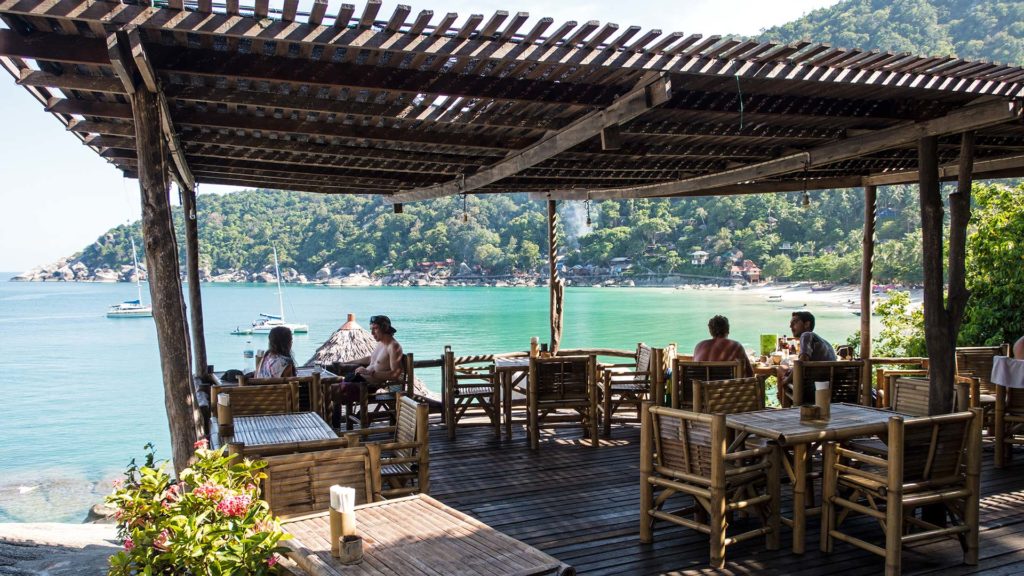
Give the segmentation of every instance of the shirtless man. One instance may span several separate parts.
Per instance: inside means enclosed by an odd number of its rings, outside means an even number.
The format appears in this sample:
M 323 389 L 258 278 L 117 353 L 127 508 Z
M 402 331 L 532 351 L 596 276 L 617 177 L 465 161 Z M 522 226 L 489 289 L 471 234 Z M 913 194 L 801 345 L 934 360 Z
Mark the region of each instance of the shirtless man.
M 753 376 L 753 371 L 749 359 L 743 346 L 738 342 L 728 338 L 729 332 L 729 322 L 727 318 L 717 314 L 709 320 L 708 325 L 709 332 L 712 338 L 698 343 L 694 350 L 693 361 L 725 361 L 740 360 L 743 368 L 744 376 Z
M 371 334 L 378 344 L 370 355 L 348 363 L 358 365 L 354 372 L 346 374 L 346 380 L 332 388 L 334 397 L 334 408 L 332 416 L 332 426 L 339 429 L 341 422 L 341 409 L 342 405 L 359 401 L 360 382 L 366 382 L 371 394 L 388 381 L 400 378 L 403 372 L 403 348 L 394 337 L 396 330 L 388 317 L 383 315 L 370 317 Z

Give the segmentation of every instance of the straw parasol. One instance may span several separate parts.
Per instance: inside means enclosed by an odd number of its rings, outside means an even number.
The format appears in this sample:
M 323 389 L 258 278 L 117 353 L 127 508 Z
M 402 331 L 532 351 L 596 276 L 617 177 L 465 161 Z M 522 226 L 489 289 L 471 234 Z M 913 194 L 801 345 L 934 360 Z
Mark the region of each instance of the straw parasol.
M 326 342 L 318 348 L 311 358 L 307 361 L 306 365 L 318 364 L 325 365 L 349 362 L 362 358 L 370 356 L 376 346 L 376 342 L 368 331 L 363 328 L 355 319 L 355 315 L 349 312 L 346 322 L 328 338 Z
M 346 322 L 327 339 L 324 344 L 319 347 L 307 362 L 306 366 L 315 364 L 326 365 L 349 362 L 370 356 L 377 344 L 372 335 L 355 320 L 355 314 L 349 313 Z M 438 395 L 428 390 L 420 379 L 416 378 L 414 384 L 414 395 L 433 403 L 439 402 Z

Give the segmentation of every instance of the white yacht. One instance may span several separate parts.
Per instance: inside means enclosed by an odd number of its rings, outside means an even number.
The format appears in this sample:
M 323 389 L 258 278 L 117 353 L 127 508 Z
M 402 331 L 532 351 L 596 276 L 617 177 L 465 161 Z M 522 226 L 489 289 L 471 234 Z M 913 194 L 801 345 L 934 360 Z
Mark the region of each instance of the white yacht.
M 289 328 L 294 333 L 308 333 L 308 325 L 299 323 L 290 323 L 286 322 L 284 312 L 283 298 L 277 254 L 275 247 L 273 252 L 274 256 L 275 274 L 277 281 L 279 301 L 279 314 L 260 313 L 258 318 L 248 327 L 238 327 L 230 333 L 236 335 L 263 334 L 269 333 L 274 327 L 283 326 Z
M 133 262 L 136 280 L 137 290 L 137 299 L 125 301 L 119 304 L 111 306 L 105 315 L 109 318 L 133 318 L 152 317 L 152 307 L 143 304 L 142 300 L 141 279 L 138 266 L 136 249 L 132 238 L 131 240 Z

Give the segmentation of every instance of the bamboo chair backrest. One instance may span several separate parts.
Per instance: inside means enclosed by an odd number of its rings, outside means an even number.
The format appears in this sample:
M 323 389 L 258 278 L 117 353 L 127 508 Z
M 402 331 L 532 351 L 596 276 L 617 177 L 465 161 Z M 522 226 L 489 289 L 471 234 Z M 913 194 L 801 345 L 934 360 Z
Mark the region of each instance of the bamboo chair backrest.
M 651 368 L 652 348 L 648 345 L 644 343 L 638 343 L 636 354 L 636 367 L 635 369 L 638 374 L 633 378 L 636 383 L 646 383 L 651 381 Z
M 242 443 L 229 443 L 227 452 L 251 459 L 288 454 L 311 452 L 339 448 L 346 448 L 349 444 L 347 439 L 342 437 L 319 440 L 307 440 L 299 442 L 293 442 L 273 444 L 251 445 L 246 445 Z
M 960 476 L 966 463 L 966 452 L 969 447 L 970 429 L 975 413 L 970 411 L 938 416 L 908 419 L 903 422 L 903 436 L 897 457 L 902 456 L 903 462 L 903 484 L 917 482 L 933 481 L 940 483 Z M 890 455 L 894 448 L 890 445 Z M 973 449 L 980 450 L 980 445 Z
M 1006 393 L 1007 395 L 1004 410 L 1008 413 L 1019 416 L 1024 416 L 1024 390 L 1006 387 Z
M 810 361 L 796 360 L 794 364 L 793 372 L 794 390 L 801 389 L 801 398 L 794 398 L 794 404 L 805 404 L 814 402 L 814 382 L 825 381 L 830 382 L 831 392 L 831 402 L 861 403 L 861 391 L 863 384 L 862 377 L 864 366 L 864 360 L 846 361 Z
M 694 412 L 713 413 L 732 414 L 760 410 L 765 408 L 765 400 L 763 391 L 757 378 L 753 377 L 744 378 L 708 381 L 694 379 L 693 384 Z
M 428 418 L 427 406 L 416 402 L 413 398 L 403 395 L 398 399 L 396 422 L 395 441 L 399 443 L 415 442 L 424 443 L 427 439 L 418 437 L 418 431 L 426 429 L 426 424 L 419 421 Z M 402 458 L 413 456 L 414 448 L 400 448 L 395 450 L 395 455 Z M 422 445 L 420 449 L 426 448 Z
M 710 381 L 735 379 L 743 377 L 741 362 L 737 360 L 731 361 L 694 361 L 677 357 L 673 363 L 672 370 L 675 388 L 679 396 L 679 406 L 688 407 L 693 406 L 693 389 L 692 384 L 693 380 Z
M 298 411 L 298 393 L 297 384 L 292 382 L 282 384 L 234 386 L 226 387 L 213 386 L 211 390 L 211 402 L 215 404 L 218 393 L 227 393 L 230 397 L 231 414 L 235 417 L 239 416 L 294 412 Z
M 446 345 L 444 349 L 443 364 L 443 377 L 445 381 L 446 394 L 450 391 L 456 392 L 460 386 L 471 385 L 481 385 L 494 384 L 493 361 L 494 355 L 483 355 L 464 357 L 456 357 L 450 345 Z M 459 381 L 469 381 L 471 384 L 463 384 Z
M 918 378 L 902 376 L 895 378 L 890 386 L 892 393 L 892 402 L 890 406 L 895 412 L 912 416 L 929 416 L 929 380 L 925 378 Z
M 988 393 L 994 392 L 995 388 L 990 381 L 994 357 L 1000 355 L 1006 357 L 1009 353 L 1008 344 L 998 346 L 968 347 L 956 347 L 956 369 L 958 375 L 978 378 L 981 390 Z
M 380 482 L 379 449 L 373 444 L 359 447 L 335 449 L 266 457 L 266 478 L 263 482 L 263 496 L 274 514 L 280 516 L 289 516 L 327 510 L 330 504 L 330 486 L 338 484 L 355 488 L 357 505 L 380 500 Z
M 717 456 L 712 441 L 716 425 L 721 427 L 719 438 L 725 439 L 725 415 L 702 414 L 664 407 L 652 406 L 651 413 L 654 435 L 655 465 L 656 469 L 662 468 L 710 480 L 715 458 L 724 459 L 725 441 L 719 446 Z
M 529 386 L 534 389 L 538 402 L 551 402 L 588 399 L 594 379 L 592 356 L 566 356 L 547 358 L 530 358 L 530 377 Z

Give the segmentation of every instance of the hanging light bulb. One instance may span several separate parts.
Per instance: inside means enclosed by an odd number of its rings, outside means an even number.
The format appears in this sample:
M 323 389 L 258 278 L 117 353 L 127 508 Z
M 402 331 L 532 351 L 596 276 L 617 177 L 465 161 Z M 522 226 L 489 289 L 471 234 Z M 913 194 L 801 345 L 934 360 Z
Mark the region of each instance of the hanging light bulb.
M 464 222 L 468 222 L 467 197 L 467 195 L 468 194 L 464 193 L 462 194 L 463 200 L 463 220 Z
M 586 225 L 590 228 L 592 224 L 591 213 L 591 201 L 588 197 L 585 203 L 586 205 L 587 216 L 586 217 Z
M 802 207 L 807 209 L 810 205 L 810 198 L 809 194 L 806 190 L 803 192 L 802 203 Z

